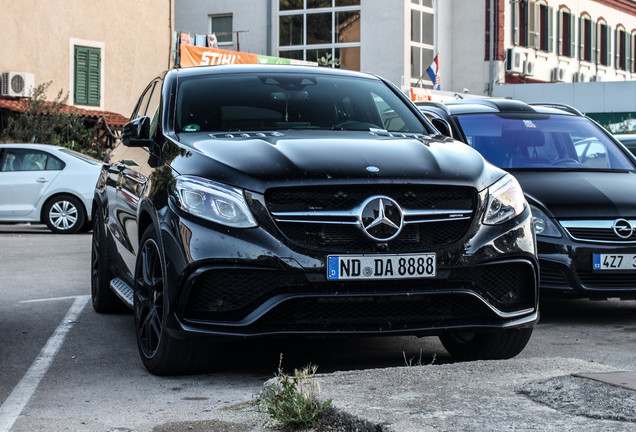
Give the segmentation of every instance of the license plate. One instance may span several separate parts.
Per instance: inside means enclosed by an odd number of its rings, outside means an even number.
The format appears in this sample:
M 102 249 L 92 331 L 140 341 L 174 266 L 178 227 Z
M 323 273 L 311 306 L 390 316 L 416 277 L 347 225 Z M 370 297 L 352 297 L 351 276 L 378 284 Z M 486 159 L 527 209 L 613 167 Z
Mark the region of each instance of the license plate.
M 396 255 L 328 255 L 328 280 L 396 279 L 434 277 L 436 273 L 436 256 L 434 252 L 424 254 Z
M 593 253 L 593 270 L 606 270 L 610 271 L 615 270 L 631 270 L 636 271 L 636 254 L 611 254 Z

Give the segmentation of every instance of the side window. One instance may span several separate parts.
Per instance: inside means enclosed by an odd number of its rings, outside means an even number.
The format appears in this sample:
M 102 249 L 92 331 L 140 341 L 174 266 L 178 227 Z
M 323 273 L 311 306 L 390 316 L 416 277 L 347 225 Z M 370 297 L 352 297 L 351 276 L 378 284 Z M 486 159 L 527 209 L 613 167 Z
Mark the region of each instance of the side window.
M 162 84 L 160 80 L 156 80 L 154 84 L 147 107 L 146 114 L 151 120 L 150 133 L 152 137 L 156 129 L 158 120 L 161 97 Z
M 153 80 L 146 88 L 139 99 L 134 111 L 130 119 L 133 120 L 146 115 L 150 101 L 156 81 Z
M 55 170 L 59 170 L 63 169 L 64 165 L 62 161 L 49 155 L 48 153 L 40 151 L 27 149 L 7 149 L 5 152 L 4 159 L 2 165 L 2 171 L 32 171 Z
M 61 170 L 65 167 L 64 162 L 63 162 L 59 159 L 53 156 L 49 155 L 47 159 L 45 170 L 49 171 L 50 170 Z

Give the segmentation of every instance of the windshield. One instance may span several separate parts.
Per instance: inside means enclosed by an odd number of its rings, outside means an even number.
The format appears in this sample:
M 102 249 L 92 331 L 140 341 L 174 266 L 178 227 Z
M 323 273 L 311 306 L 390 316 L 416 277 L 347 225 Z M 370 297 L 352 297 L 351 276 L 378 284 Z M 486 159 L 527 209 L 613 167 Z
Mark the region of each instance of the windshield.
M 229 75 L 214 75 L 186 78 L 180 81 L 177 97 L 175 129 L 179 133 L 205 131 L 209 132 L 278 130 L 285 129 L 383 130 L 400 132 L 429 133 L 423 124 L 401 99 L 379 80 L 354 77 L 346 77 L 323 74 L 278 73 L 274 74 L 254 73 L 240 73 Z
M 480 152 L 489 162 L 503 169 L 549 169 L 554 168 L 579 169 L 634 170 L 633 164 L 611 139 L 606 136 L 597 126 L 586 118 L 562 115 L 520 114 L 474 114 L 456 116 L 470 145 Z

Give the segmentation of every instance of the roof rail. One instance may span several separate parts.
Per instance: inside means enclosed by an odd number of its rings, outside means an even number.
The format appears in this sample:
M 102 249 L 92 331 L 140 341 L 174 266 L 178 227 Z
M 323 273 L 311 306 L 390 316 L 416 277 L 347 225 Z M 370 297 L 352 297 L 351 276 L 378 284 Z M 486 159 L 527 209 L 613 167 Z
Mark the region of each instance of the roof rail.
M 435 107 L 442 110 L 447 113 L 450 114 L 448 108 L 444 103 L 435 101 L 419 101 L 415 102 L 416 107 L 417 106 L 430 106 Z
M 561 109 L 572 114 L 574 114 L 580 116 L 584 116 L 584 114 L 580 111 L 573 107 L 569 105 L 556 103 L 530 103 L 530 105 L 538 106 L 551 107 Z

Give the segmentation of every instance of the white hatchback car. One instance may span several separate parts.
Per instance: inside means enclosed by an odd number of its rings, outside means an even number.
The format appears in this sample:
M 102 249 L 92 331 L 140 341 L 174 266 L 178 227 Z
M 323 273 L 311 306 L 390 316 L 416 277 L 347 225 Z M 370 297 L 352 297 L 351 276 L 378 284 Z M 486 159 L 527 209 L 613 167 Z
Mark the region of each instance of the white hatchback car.
M 90 220 L 93 194 L 97 180 L 100 174 L 102 164 L 98 161 L 80 153 L 61 147 L 42 144 L 0 144 L 0 223 L 31 222 L 44 222 L 54 233 L 74 233 L 87 226 Z

